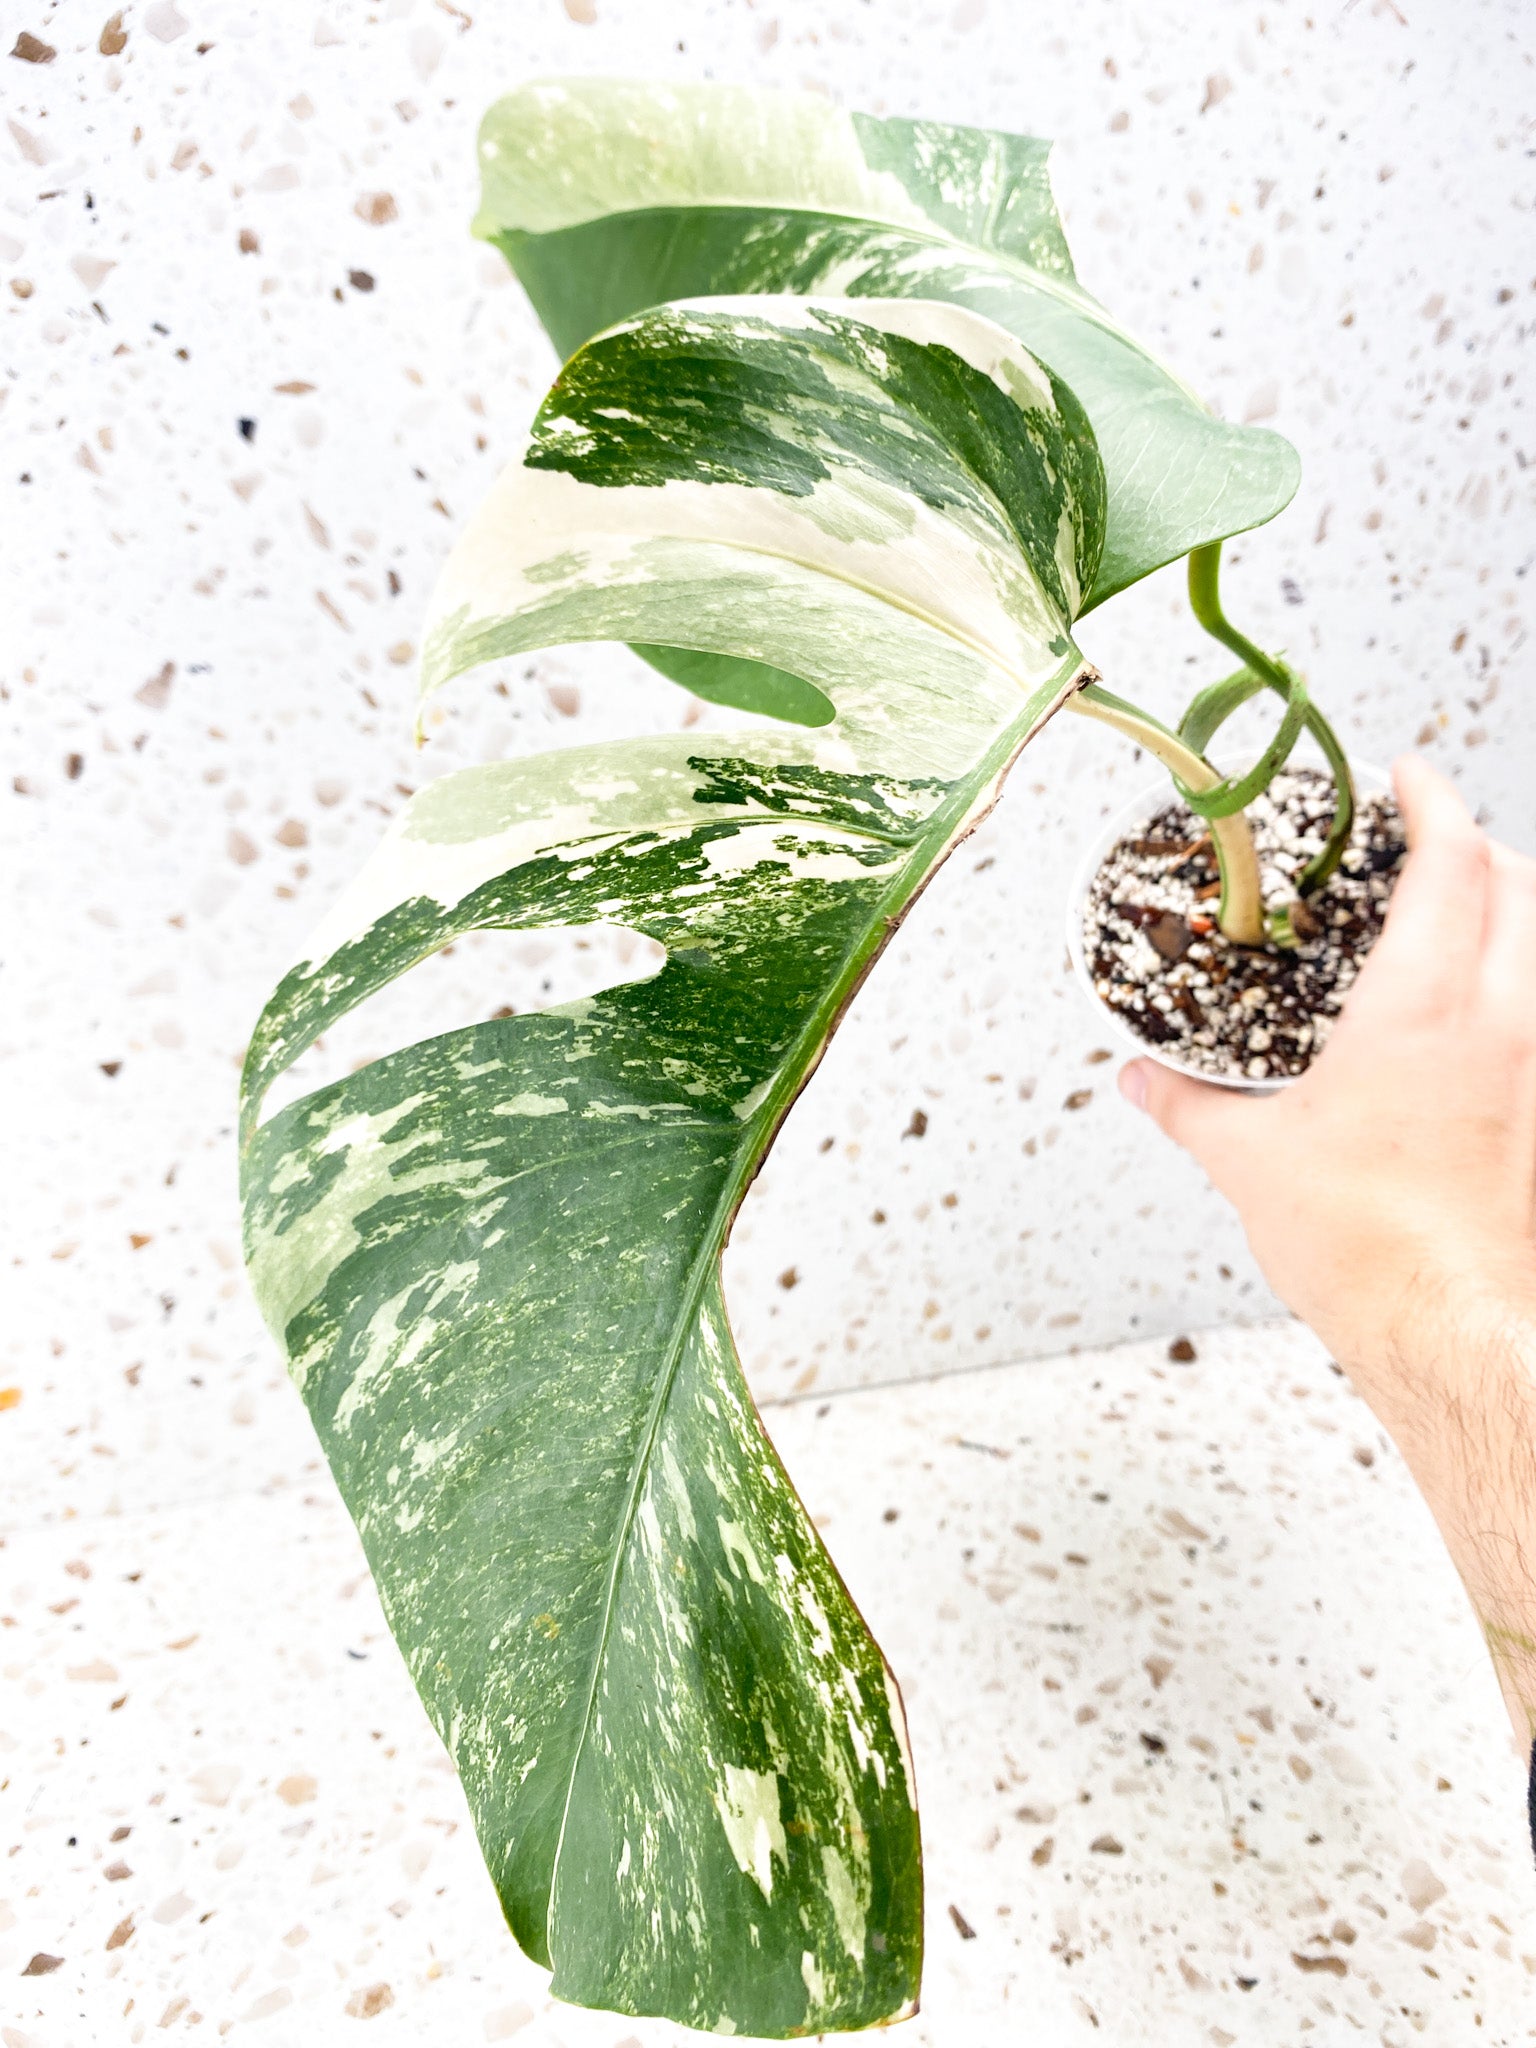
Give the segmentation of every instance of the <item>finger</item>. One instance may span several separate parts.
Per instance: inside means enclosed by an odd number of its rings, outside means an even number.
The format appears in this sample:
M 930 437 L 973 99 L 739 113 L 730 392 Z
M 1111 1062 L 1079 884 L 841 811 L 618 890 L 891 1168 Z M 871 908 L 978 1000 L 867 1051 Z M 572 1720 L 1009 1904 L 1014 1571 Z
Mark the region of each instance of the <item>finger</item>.
M 1472 988 L 1483 941 L 1490 868 L 1490 846 L 1453 785 L 1418 756 L 1408 754 L 1394 763 L 1394 781 L 1411 848 L 1396 881 L 1384 928 L 1361 971 L 1345 1011 L 1354 1014 L 1379 1006 L 1420 1014 L 1455 1005 Z
M 1536 862 L 1500 844 L 1492 842 L 1485 928 L 1481 965 L 1481 992 L 1491 1011 L 1503 1024 L 1536 1037 Z
M 1128 1101 L 1145 1111 L 1165 1134 L 1189 1152 L 1218 1186 L 1225 1188 L 1231 1177 L 1232 1162 L 1251 1146 L 1254 1119 L 1266 1106 L 1236 1091 L 1229 1091 L 1176 1072 L 1155 1061 L 1140 1058 L 1129 1063 L 1119 1074 L 1119 1088 Z
M 1456 785 L 1418 753 L 1407 753 L 1395 758 L 1390 772 L 1411 849 L 1419 846 L 1424 839 L 1463 827 L 1478 830 Z

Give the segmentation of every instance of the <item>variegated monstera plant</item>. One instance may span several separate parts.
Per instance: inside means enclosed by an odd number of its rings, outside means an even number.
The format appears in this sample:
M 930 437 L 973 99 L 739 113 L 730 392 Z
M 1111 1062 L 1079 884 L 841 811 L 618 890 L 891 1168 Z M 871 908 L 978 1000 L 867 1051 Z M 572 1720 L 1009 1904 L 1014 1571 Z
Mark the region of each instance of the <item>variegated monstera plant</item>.
M 915 2007 L 923 1897 L 914 1782 L 897 1688 L 760 1425 L 734 1353 L 720 1281 L 721 1251 L 745 1189 L 863 977 L 935 868 L 992 804 L 1017 754 L 1063 706 L 1117 723 L 1164 758 L 1218 835 L 1229 933 L 1262 936 L 1244 805 L 1306 723 L 1332 746 L 1297 677 L 1226 625 L 1214 589 L 1220 539 L 1276 514 L 1296 486 L 1296 456 L 1276 435 L 1222 424 L 1078 285 L 1049 189 L 1044 143 L 734 90 L 585 82 L 531 86 L 496 104 L 483 126 L 481 233 L 505 251 L 566 362 L 518 454 L 449 557 L 425 649 L 425 691 L 489 659 L 569 641 L 625 641 L 698 695 L 776 718 L 729 737 L 672 736 L 548 753 L 447 775 L 419 793 L 260 1017 L 244 1075 L 243 1169 L 250 1270 L 363 1539 L 392 1628 L 461 1778 L 509 1924 L 564 1999 L 735 2033 L 782 2037 L 889 2022 Z M 586 1001 L 448 1032 L 263 1116 L 270 1083 L 344 1013 L 464 933 L 603 922 L 632 927 L 666 948 L 660 973 Z M 1101 691 L 1071 638 L 1076 617 L 1153 569 L 1187 553 L 1197 612 L 1245 661 L 1170 730 Z M 1222 779 L 1202 751 L 1226 712 L 1264 686 L 1286 698 L 1277 741 L 1250 777 Z

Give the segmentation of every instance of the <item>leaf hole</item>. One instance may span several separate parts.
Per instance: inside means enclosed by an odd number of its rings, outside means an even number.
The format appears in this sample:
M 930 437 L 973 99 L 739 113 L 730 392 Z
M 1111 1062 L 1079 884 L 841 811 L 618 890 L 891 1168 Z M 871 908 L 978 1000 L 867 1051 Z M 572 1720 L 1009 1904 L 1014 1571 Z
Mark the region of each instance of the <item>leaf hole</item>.
M 461 936 L 361 1002 L 325 1032 L 271 1084 L 261 1110 L 262 1124 L 301 1098 L 420 1042 L 503 1016 L 546 1012 L 619 986 L 647 980 L 659 973 L 667 957 L 664 946 L 629 926 L 602 924 L 529 930 L 486 929 Z

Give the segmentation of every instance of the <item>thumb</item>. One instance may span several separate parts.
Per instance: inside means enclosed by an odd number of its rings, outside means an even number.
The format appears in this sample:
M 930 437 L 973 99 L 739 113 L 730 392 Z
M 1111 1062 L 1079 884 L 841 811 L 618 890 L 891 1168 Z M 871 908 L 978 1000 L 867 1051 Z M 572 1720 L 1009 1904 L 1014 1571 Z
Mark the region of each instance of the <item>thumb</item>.
M 1234 1144 L 1243 1142 L 1248 1120 L 1258 1105 L 1235 1092 L 1202 1082 L 1147 1058 L 1133 1060 L 1119 1072 L 1120 1092 L 1133 1106 L 1144 1110 L 1167 1136 L 1186 1149 L 1220 1186 L 1228 1177 L 1224 1169 Z

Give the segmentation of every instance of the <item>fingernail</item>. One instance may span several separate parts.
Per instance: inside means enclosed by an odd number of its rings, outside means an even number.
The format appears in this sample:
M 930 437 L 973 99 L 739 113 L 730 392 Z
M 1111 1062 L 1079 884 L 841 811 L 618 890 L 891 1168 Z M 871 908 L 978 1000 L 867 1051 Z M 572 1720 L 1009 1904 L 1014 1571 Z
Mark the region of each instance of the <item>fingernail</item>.
M 1121 1069 L 1118 1079 L 1120 1091 L 1127 1101 L 1136 1109 L 1144 1109 L 1147 1091 L 1147 1079 L 1144 1064 L 1136 1060 Z

